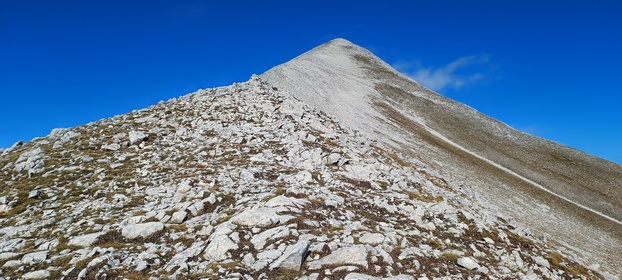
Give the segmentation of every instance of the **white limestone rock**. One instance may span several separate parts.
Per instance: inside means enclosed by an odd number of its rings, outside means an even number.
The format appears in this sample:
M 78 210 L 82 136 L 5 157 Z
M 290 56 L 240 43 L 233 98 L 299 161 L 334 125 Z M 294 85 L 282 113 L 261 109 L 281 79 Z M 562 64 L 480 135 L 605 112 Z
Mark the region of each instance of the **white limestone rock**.
M 44 150 L 39 147 L 25 152 L 20 155 L 16 161 L 13 170 L 16 172 L 26 171 L 30 175 L 41 173 L 44 171 L 44 167 L 45 163 L 43 151 Z
M 67 244 L 71 246 L 88 247 L 92 246 L 98 239 L 98 238 L 106 233 L 107 232 L 96 232 L 98 233 L 94 233 L 72 237 Z
M 29 272 L 23 275 L 22 277 L 25 279 L 49 279 L 51 275 L 49 271 L 45 270 L 34 270 L 36 271 Z
M 308 200 L 302 199 L 293 198 L 282 195 L 279 195 L 269 200 L 265 205 L 267 207 L 273 208 L 282 207 L 292 207 L 299 208 L 309 203 Z
M 186 220 L 187 216 L 187 212 L 185 211 L 178 211 L 173 213 L 170 220 L 169 219 L 169 223 L 177 224 L 181 224 L 182 223 Z
M 149 223 L 135 224 L 127 225 L 122 228 L 122 236 L 125 238 L 130 240 L 140 238 L 147 238 L 163 230 L 164 230 L 164 224 L 160 222 L 147 222 Z
M 457 260 L 457 265 L 461 267 L 465 268 L 469 270 L 473 270 L 478 268 L 479 266 L 479 265 L 476 261 L 469 257 L 462 257 Z
M 21 254 L 9 252 L 3 252 L 5 253 L 0 253 L 0 261 L 3 261 L 12 259 L 17 257 Z
M 299 271 L 305 258 L 309 252 L 310 242 L 309 240 L 301 240 L 295 244 L 288 246 L 283 255 L 272 264 L 270 268 L 273 269 L 277 268 L 281 268 Z
M 267 208 L 263 207 L 265 208 L 249 209 L 231 218 L 230 222 L 234 224 L 245 226 L 254 227 L 265 227 L 277 224 L 280 222 L 280 217 L 276 214 L 276 210 L 271 208 Z
M 367 233 L 363 235 L 359 238 L 359 242 L 373 245 L 380 244 L 385 240 L 385 236 L 383 234 L 377 233 Z
M 148 139 L 148 135 L 143 132 L 133 130 L 129 132 L 129 141 L 131 145 L 139 144 L 142 142 L 147 140 Z
M 38 198 L 40 196 L 41 192 L 42 191 L 36 190 L 32 190 L 34 191 L 30 191 L 28 195 L 28 198 Z
M 23 248 L 26 240 L 22 238 L 15 238 L 2 242 L 0 242 L 0 252 L 10 252 Z
M 22 257 L 21 262 L 25 264 L 32 264 L 41 262 L 45 261 L 48 257 L 48 251 L 37 251 L 39 252 L 34 252 L 26 254 Z
M 263 249 L 268 240 L 274 240 L 286 237 L 292 234 L 287 226 L 279 226 L 264 231 L 256 235 L 251 238 L 251 242 L 257 251 Z
M 536 256 L 534 257 L 533 258 L 534 262 L 540 266 L 548 268 L 550 268 L 550 263 L 546 259 L 541 256 Z
M 101 149 L 106 150 L 113 151 L 117 151 L 121 149 L 121 145 L 118 143 L 113 143 L 109 144 L 106 144 L 102 145 Z
M 360 273 L 356 273 L 352 272 L 354 273 L 350 273 L 343 279 L 346 280 L 382 280 L 382 278 L 372 276 L 365 274 Z
M 368 267 L 367 258 L 367 251 L 364 245 L 356 245 L 355 246 L 347 247 L 340 248 L 334 251 L 330 254 L 318 260 L 314 261 L 308 263 L 308 268 L 313 270 L 320 269 L 324 266 L 329 265 L 360 265 L 366 268 Z
M 205 252 L 204 256 L 207 260 L 212 261 L 218 261 L 223 260 L 228 258 L 227 252 L 231 250 L 235 250 L 239 248 L 237 244 L 231 240 L 228 236 L 224 235 L 218 235 L 212 239 L 208 246 L 205 248 Z
M 340 154 L 336 153 L 331 153 L 327 158 L 327 164 L 331 165 L 335 165 L 339 163 L 340 159 L 342 158 Z

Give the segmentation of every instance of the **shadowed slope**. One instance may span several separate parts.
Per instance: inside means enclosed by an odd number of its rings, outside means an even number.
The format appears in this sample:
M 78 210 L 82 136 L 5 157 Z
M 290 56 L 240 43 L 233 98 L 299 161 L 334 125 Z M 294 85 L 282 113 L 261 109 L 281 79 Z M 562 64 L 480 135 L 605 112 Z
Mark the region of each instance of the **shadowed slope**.
M 622 264 L 614 257 L 622 250 L 621 239 L 622 201 L 618 193 L 622 175 L 621 166 L 574 149 L 518 131 L 467 106 L 444 97 L 425 88 L 395 70 L 368 51 L 342 39 L 335 39 L 263 74 L 262 78 L 333 117 L 339 122 L 406 155 L 413 163 L 421 162 L 454 180 L 453 186 L 463 185 L 469 187 L 491 207 L 506 213 L 540 234 L 555 236 L 554 241 L 568 245 L 592 261 L 596 261 L 622 273 Z M 544 211 L 537 205 L 546 205 Z

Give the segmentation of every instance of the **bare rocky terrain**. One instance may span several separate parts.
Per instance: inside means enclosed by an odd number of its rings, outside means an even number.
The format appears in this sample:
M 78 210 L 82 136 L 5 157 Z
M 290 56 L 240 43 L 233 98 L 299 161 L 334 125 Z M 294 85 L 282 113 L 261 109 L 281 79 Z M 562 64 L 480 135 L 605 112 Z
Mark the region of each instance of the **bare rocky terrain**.
M 464 141 L 470 129 L 439 129 L 448 122 L 422 112 L 446 101 L 441 97 L 415 99 L 428 90 L 403 77 L 367 51 L 340 38 L 243 83 L 199 91 L 140 110 L 72 128 L 53 130 L 50 135 L 0 151 L 0 279 L 619 279 L 620 232 L 616 232 L 619 207 L 612 195 L 621 167 L 585 155 L 540 139 L 532 140 L 570 160 L 598 180 L 614 181 L 601 189 L 583 182 L 576 187 L 601 200 L 599 205 L 588 196 L 580 200 L 562 192 L 567 201 L 554 196 L 560 191 L 549 182 L 574 182 L 572 170 L 555 177 L 565 166 L 551 159 L 540 165 L 552 167 L 528 177 L 537 165 L 523 165 L 522 145 L 531 145 L 532 137 L 504 128 L 517 139 L 506 148 L 499 142 L 489 143 L 499 151 L 517 150 L 512 165 L 483 151 L 484 136 Z M 504 125 L 477 115 L 468 115 L 493 130 Z M 600 216 L 570 202 L 598 210 Z

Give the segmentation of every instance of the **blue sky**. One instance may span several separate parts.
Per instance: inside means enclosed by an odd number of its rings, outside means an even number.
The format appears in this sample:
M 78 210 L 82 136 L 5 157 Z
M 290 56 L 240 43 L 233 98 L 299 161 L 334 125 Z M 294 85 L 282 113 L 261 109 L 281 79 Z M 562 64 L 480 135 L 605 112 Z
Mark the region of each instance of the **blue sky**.
M 437 91 L 521 130 L 574 147 L 622 164 L 622 5 L 620 1 L 308 1 L 170 1 L 62 1 L 0 0 L 0 147 L 8 147 L 17 141 L 47 135 L 53 128 L 74 126 L 138 109 L 203 88 L 226 85 L 247 80 L 253 72 L 259 74 L 333 38 L 342 37 L 370 50 L 398 69 Z

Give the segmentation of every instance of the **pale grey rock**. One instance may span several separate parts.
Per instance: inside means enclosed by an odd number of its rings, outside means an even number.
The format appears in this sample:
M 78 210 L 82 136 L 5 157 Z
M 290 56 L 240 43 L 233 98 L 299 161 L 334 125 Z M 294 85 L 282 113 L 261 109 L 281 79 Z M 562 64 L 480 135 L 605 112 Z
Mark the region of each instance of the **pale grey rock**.
M 365 233 L 367 234 L 363 234 L 359 239 L 359 242 L 373 245 L 380 244 L 384 241 L 385 237 L 383 234 L 377 233 Z
M 273 269 L 277 268 L 281 268 L 299 271 L 305 258 L 309 252 L 310 242 L 309 240 L 301 240 L 295 244 L 288 246 L 283 255 L 272 264 L 270 268 Z
M 92 246 L 98 239 L 98 238 L 106 233 L 107 232 L 96 232 L 98 233 L 94 233 L 72 237 L 67 244 L 71 246 L 88 247 Z
M 49 136 L 51 138 L 55 138 L 58 140 L 54 143 L 53 148 L 56 149 L 62 147 L 63 144 L 68 142 L 73 138 L 80 136 L 81 134 L 72 130 L 72 129 L 61 128 L 57 128 L 52 130 Z
M 25 152 L 21 154 L 18 158 L 15 163 L 14 170 L 16 172 L 26 171 L 30 175 L 41 173 L 44 171 L 44 166 L 45 162 L 42 148 L 38 147 L 37 148 Z
M 5 268 L 10 268 L 22 265 L 22 264 L 21 260 L 10 260 L 6 262 L 5 262 L 2 267 Z
M 251 266 L 255 263 L 256 260 L 255 259 L 252 253 L 247 253 L 242 259 L 242 264 L 243 264 L 250 267 Z
M 2 252 L 4 253 L 0 253 L 0 261 L 3 261 L 15 258 L 19 256 L 21 254 L 9 252 Z
M 280 223 L 280 219 L 275 210 L 271 208 L 258 208 L 256 209 L 249 209 L 231 218 L 231 223 L 239 225 L 247 226 L 251 227 L 255 226 L 260 227 L 265 227 Z
M 372 276 L 365 274 L 360 273 L 356 273 L 352 272 L 354 273 L 350 273 L 343 279 L 346 280 L 382 280 L 382 278 Z
M 178 211 L 173 213 L 170 220 L 169 219 L 169 223 L 177 224 L 181 224 L 182 223 L 186 220 L 187 214 L 187 212 L 185 211 Z
M 143 132 L 133 130 L 129 132 L 129 141 L 131 145 L 139 144 L 140 143 L 147 140 L 148 139 L 148 135 Z
M 180 183 L 176 191 L 179 193 L 186 193 L 192 189 L 192 186 L 190 180 L 185 180 Z
M 87 268 L 91 268 L 103 263 L 109 260 L 108 256 L 107 255 L 104 255 L 97 257 L 93 259 L 87 264 Z
M 360 265 L 368 268 L 367 257 L 367 252 L 366 248 L 362 245 L 355 245 L 355 246 L 340 248 L 334 251 L 330 254 L 316 261 L 308 262 L 308 268 L 313 270 L 322 268 L 322 266 L 329 265 Z
M 462 257 L 457 260 L 457 265 L 461 267 L 465 268 L 469 270 L 473 270 L 479 267 L 478 263 L 476 261 L 469 257 Z
M 122 236 L 125 238 L 130 240 L 138 238 L 147 238 L 163 230 L 164 230 L 164 224 L 160 222 L 147 222 L 149 223 L 135 224 L 127 225 L 122 228 Z
M 549 264 L 548 260 L 547 260 L 541 256 L 536 256 L 534 257 L 533 258 L 534 262 L 540 266 L 548 268 L 550 268 L 550 264 Z
M 272 228 L 253 236 L 251 239 L 251 243 L 252 243 L 256 250 L 260 250 L 264 247 L 268 240 L 273 240 L 286 237 L 290 235 L 290 229 L 285 226 L 280 226 L 278 227 Z
M 542 279 L 533 271 L 531 270 L 527 272 L 527 274 L 521 279 L 528 280 L 537 280 Z
M 213 238 L 209 244 L 205 249 L 204 257 L 208 260 L 213 261 L 218 261 L 223 260 L 228 258 L 227 252 L 231 250 L 235 250 L 239 248 L 237 244 L 230 239 L 227 235 L 218 235 Z
M 41 192 L 42 191 L 36 190 L 32 190 L 34 191 L 30 191 L 28 195 L 28 198 L 38 198 L 40 196 Z
M 297 207 L 295 208 L 301 207 L 309 203 L 307 200 L 288 197 L 283 195 L 279 195 L 269 200 L 265 205 L 267 207 L 274 208 L 282 206 L 289 207 Z
M 487 268 L 483 266 L 480 266 L 476 268 L 476 272 L 477 271 L 486 275 L 491 271 Z
M 15 238 L 2 242 L 0 242 L 0 252 L 10 252 L 21 249 L 24 245 L 26 241 L 22 238 Z M 17 231 L 13 232 L 8 236 L 17 234 Z
M 215 229 L 210 225 L 204 225 L 198 232 L 197 230 L 197 235 L 205 236 L 209 236 L 212 232 Z
M 327 158 L 327 162 L 329 165 L 333 165 L 338 164 L 341 158 L 342 158 L 340 154 L 336 153 L 331 153 Z
M 121 145 L 118 143 L 112 143 L 110 144 L 106 144 L 102 145 L 101 149 L 105 150 L 114 151 L 119 151 L 117 150 L 121 149 Z
M 45 261 L 48 257 L 48 251 L 37 251 L 39 252 L 34 252 L 26 254 L 22 257 L 21 262 L 27 264 L 32 264 L 41 262 Z
M 0 204 L 1 204 L 5 205 L 9 203 L 9 200 L 7 196 L 4 196 L 0 197 Z
M 138 260 L 137 262 L 136 260 L 136 266 L 135 270 L 139 272 L 144 270 L 150 267 L 149 263 L 146 261 L 142 260 Z

